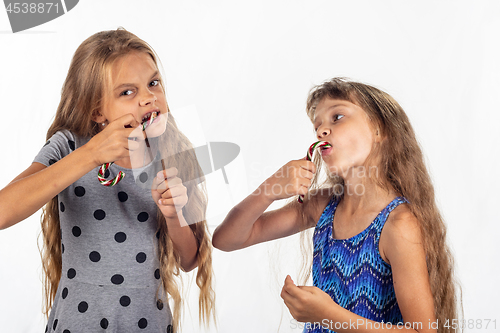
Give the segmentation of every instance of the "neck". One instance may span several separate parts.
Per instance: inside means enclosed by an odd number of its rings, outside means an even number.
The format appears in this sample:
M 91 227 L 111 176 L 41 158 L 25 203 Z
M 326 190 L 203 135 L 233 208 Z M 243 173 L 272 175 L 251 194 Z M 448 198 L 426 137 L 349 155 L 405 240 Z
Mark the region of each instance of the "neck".
M 393 199 L 396 195 L 395 191 L 389 185 L 387 190 L 371 179 L 369 173 L 358 170 L 353 170 L 352 174 L 344 177 L 344 189 L 343 200 L 342 198 L 344 209 L 348 215 L 352 215 L 356 212 L 369 211 L 377 207 L 381 204 Z

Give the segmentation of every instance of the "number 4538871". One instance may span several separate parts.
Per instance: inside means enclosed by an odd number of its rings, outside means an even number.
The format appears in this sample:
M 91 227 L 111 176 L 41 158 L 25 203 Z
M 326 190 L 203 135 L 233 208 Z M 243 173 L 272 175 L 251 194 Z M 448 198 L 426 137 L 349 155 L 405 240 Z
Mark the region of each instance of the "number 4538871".
M 24 14 L 31 13 L 31 14 L 38 13 L 50 13 L 52 9 L 52 11 L 59 13 L 59 3 L 9 3 L 5 10 L 9 13 L 13 13 L 17 14 L 20 13 Z

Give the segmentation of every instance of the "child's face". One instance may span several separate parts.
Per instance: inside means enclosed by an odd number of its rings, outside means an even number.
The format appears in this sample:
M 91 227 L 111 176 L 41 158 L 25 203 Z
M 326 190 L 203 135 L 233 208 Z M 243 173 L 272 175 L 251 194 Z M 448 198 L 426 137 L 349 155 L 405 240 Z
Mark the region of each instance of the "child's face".
M 379 135 L 377 135 L 365 111 L 358 106 L 348 101 L 333 99 L 326 97 L 319 102 L 316 108 L 314 122 L 314 126 L 318 140 L 328 141 L 333 147 L 321 151 L 323 159 L 328 166 L 331 173 L 347 178 L 353 175 L 359 174 L 355 168 L 362 167 L 371 151 L 374 142 L 379 140 Z M 363 170 L 368 173 L 371 170 Z
M 105 121 L 109 123 L 126 114 L 132 114 L 139 124 L 141 124 L 149 119 L 151 115 L 155 112 L 157 113 L 157 120 L 150 125 L 147 130 L 147 136 L 152 137 L 160 135 L 164 132 L 166 126 L 167 104 L 165 95 L 163 91 L 158 69 L 149 54 L 142 52 L 133 51 L 120 58 L 113 64 L 111 74 L 111 81 L 104 95 L 103 109 L 100 112 L 105 119 Z

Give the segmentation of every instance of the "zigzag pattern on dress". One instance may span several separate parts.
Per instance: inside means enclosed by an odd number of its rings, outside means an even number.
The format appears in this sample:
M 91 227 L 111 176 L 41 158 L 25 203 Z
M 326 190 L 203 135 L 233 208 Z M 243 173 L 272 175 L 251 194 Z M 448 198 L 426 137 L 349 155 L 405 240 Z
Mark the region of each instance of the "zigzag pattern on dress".
M 312 272 L 313 276 L 313 284 L 331 296 L 334 301 L 344 308 L 362 317 L 380 322 L 403 323 L 403 319 L 396 299 L 393 284 L 391 266 L 381 259 L 378 249 L 380 234 L 390 212 L 400 204 L 408 202 L 404 197 L 397 197 L 382 210 L 368 228 L 353 237 L 341 240 L 333 238 L 333 219 L 339 200 L 334 197 L 330 201 L 320 218 L 316 226 L 313 237 L 314 251 Z M 312 325 L 305 326 L 304 332 L 335 332 L 330 330 Z

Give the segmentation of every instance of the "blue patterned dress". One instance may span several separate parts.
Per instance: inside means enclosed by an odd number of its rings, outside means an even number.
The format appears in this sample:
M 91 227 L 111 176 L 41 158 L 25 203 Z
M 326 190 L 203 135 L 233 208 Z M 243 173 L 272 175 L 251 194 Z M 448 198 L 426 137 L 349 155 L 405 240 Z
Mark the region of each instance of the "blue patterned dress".
M 379 252 L 379 244 L 380 234 L 390 212 L 400 204 L 408 202 L 404 197 L 397 197 L 382 210 L 369 227 L 355 236 L 347 239 L 334 239 L 332 232 L 334 214 L 339 200 L 334 197 L 330 201 L 321 216 L 316 226 L 313 237 L 314 247 L 314 252 L 312 272 L 314 285 L 330 295 L 334 301 L 344 308 L 362 317 L 379 322 L 404 323 L 396 298 L 393 283 L 391 266 L 382 259 Z M 304 332 L 335 332 L 310 322 L 304 327 Z

